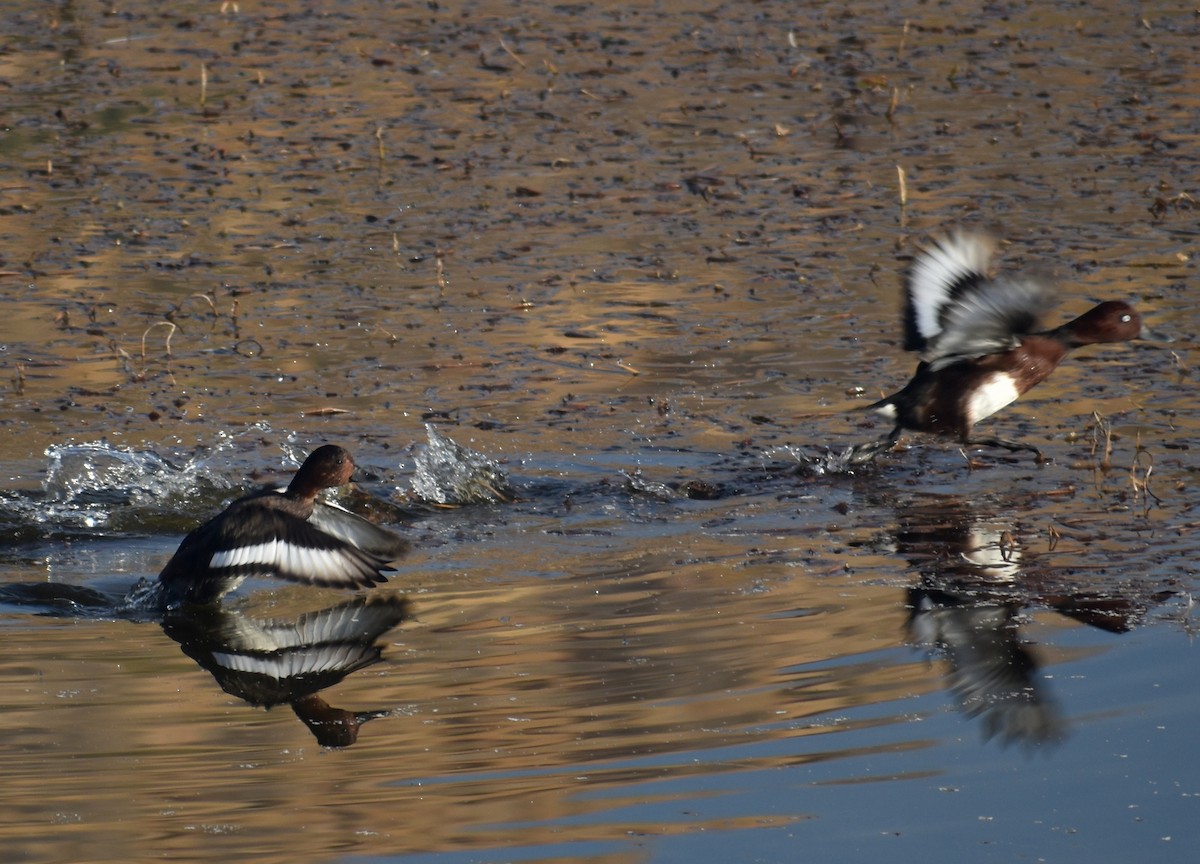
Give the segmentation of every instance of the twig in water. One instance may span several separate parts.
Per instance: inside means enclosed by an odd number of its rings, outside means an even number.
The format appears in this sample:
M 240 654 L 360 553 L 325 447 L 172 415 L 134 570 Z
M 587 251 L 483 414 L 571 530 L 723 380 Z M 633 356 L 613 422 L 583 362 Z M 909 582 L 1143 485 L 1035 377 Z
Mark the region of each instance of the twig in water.
M 1107 472 L 1111 467 L 1112 441 L 1112 433 L 1111 424 L 1097 412 L 1092 412 L 1095 423 L 1093 430 L 1093 437 L 1091 454 L 1094 461 L 1099 442 L 1099 435 L 1103 436 L 1104 443 L 1103 456 L 1099 465 L 1100 470 Z
M 373 329 L 374 330 L 384 334 L 392 345 L 396 344 L 399 340 L 397 336 L 382 326 L 377 324 Z
M 439 294 L 444 295 L 447 285 L 444 273 L 444 253 L 439 247 L 435 251 L 435 270 L 437 285 L 439 289 Z
M 141 339 L 141 358 L 144 370 L 146 359 L 146 338 L 149 332 L 157 327 L 164 326 L 169 327 L 165 342 L 165 350 L 168 357 L 172 357 L 170 343 L 173 335 L 177 328 L 175 324 L 169 321 L 164 321 L 156 322 L 148 327 L 144 332 Z
M 509 47 L 502 38 L 498 41 L 501 48 L 520 65 L 522 69 L 526 68 L 525 62 L 511 49 Z
M 199 298 L 207 302 L 215 318 L 218 315 L 213 296 L 209 293 L 196 292 L 188 296 Z
M 1188 376 L 1191 372 L 1190 367 L 1186 365 L 1175 351 L 1170 351 L 1171 355 L 1173 359 L 1175 367 L 1180 379 Z
M 1153 468 L 1153 458 L 1149 451 L 1142 447 L 1138 440 L 1134 459 L 1129 470 L 1130 481 L 1134 491 L 1135 498 L 1141 498 L 1143 503 L 1142 514 L 1143 518 L 1147 517 L 1150 507 L 1150 502 L 1152 498 L 1155 504 L 1161 504 L 1161 499 L 1150 490 L 1150 481 Z M 1143 469 L 1142 465 L 1143 461 L 1147 463 Z

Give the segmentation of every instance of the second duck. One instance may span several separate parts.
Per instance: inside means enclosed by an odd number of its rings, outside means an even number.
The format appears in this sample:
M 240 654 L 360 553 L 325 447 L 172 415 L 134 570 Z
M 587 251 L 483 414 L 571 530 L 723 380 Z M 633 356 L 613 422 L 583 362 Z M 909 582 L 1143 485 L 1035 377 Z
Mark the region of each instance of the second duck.
M 1089 344 L 1124 342 L 1142 335 L 1140 314 L 1125 301 L 1103 301 L 1082 315 L 1051 330 L 1035 331 L 1041 316 L 1053 303 L 1051 286 L 1040 277 L 1016 274 L 990 278 L 989 271 L 997 242 L 987 234 L 957 232 L 937 240 L 914 260 L 904 285 L 904 349 L 919 352 L 921 360 L 912 379 L 903 389 L 866 407 L 896 423 L 886 439 L 854 448 L 854 462 L 866 462 L 892 446 L 906 429 L 956 438 L 963 445 L 984 445 L 1031 452 L 1042 462 L 1041 450 L 1031 444 L 1006 440 L 995 436 L 975 437 L 972 428 L 1045 379 L 1072 349 Z

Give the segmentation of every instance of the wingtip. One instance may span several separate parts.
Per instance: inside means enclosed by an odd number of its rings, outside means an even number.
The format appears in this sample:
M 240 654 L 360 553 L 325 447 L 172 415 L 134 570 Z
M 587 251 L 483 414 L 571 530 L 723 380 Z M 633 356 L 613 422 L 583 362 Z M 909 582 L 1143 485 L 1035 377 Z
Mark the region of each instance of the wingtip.
M 933 235 L 919 250 L 905 271 L 904 280 L 904 307 L 903 311 L 904 349 L 923 353 L 942 331 L 944 309 L 965 294 L 988 282 L 999 243 L 994 233 L 976 229 L 953 228 L 948 231 Z

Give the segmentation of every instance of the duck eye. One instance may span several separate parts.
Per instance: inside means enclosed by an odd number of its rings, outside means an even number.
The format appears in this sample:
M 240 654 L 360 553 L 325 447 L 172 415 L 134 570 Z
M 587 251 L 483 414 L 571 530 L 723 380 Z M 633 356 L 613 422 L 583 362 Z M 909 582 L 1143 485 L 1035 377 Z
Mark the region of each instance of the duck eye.
M 1129 323 L 1133 318 L 1128 314 L 1124 314 L 1121 319 L 1122 323 Z

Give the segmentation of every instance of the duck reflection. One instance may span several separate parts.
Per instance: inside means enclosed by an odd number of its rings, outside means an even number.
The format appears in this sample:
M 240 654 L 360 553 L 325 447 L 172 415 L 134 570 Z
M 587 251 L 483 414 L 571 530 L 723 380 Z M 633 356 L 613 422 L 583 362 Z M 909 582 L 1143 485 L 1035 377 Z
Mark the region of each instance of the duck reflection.
M 997 738 L 1006 744 L 1016 742 L 1033 745 L 1057 742 L 1065 734 L 1059 708 L 1036 676 L 1040 666 L 1032 652 L 1019 642 L 1018 603 L 994 603 L 960 594 L 916 587 L 909 589 L 908 635 L 914 644 L 933 648 L 942 654 L 948 663 L 947 687 L 966 716 L 982 718 L 985 739 Z
M 323 747 L 345 747 L 354 743 L 364 722 L 390 714 L 387 710 L 353 711 L 332 706 L 318 695 L 350 674 L 380 661 L 383 652 L 376 640 L 401 622 L 407 613 L 408 601 L 395 597 L 358 598 L 327 609 L 303 614 L 294 619 L 258 619 L 220 603 L 169 612 L 161 623 L 164 631 L 186 654 L 211 673 L 224 691 L 251 704 L 267 708 L 288 704 Z
M 947 686 L 964 715 L 981 720 L 985 738 L 1032 748 L 1061 741 L 1066 731 L 1062 714 L 1039 671 L 1038 655 L 1020 635 L 1023 609 L 1044 607 L 1086 624 L 1112 632 L 1126 632 L 1143 617 L 1149 599 L 1158 601 L 1169 595 L 1140 598 L 1082 589 L 1025 562 L 1013 523 L 1003 517 L 982 517 L 962 498 L 919 499 L 899 514 L 896 535 L 897 551 L 909 559 L 919 574 L 918 584 L 907 589 L 907 635 L 912 643 L 940 654 L 948 665 Z

